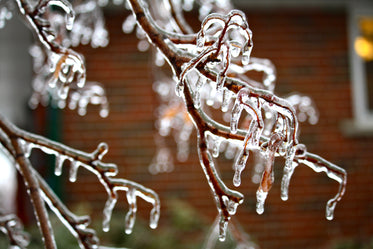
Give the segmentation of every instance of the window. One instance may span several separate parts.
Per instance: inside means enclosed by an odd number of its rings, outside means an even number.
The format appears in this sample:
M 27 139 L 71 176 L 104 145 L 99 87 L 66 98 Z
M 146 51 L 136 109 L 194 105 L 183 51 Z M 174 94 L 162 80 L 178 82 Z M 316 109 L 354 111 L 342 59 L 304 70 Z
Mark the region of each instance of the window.
M 366 134 L 370 133 L 373 134 L 373 2 L 369 1 L 356 1 L 350 6 L 349 31 L 350 56 L 351 62 L 351 78 L 353 94 L 353 105 L 354 119 L 349 126 L 350 133 Z

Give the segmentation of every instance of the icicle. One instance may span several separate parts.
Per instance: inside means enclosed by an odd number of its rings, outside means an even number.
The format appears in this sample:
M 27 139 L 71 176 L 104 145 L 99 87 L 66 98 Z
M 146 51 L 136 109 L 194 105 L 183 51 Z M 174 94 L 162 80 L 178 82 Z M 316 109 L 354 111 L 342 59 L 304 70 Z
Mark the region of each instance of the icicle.
M 233 181 L 234 186 L 238 187 L 241 183 L 241 174 L 244 169 L 246 165 L 247 160 L 249 156 L 249 151 L 245 148 L 244 148 L 237 157 L 234 167 L 235 171 Z
M 71 160 L 69 175 L 69 181 L 71 182 L 75 182 L 77 178 L 77 174 L 79 166 L 80 166 L 80 162 L 73 160 L 72 162 Z
M 219 75 L 218 73 L 217 80 L 217 87 L 216 89 L 219 93 L 222 90 L 226 79 L 226 77 L 224 73 L 220 73 Z
M 223 92 L 222 102 L 221 107 L 221 111 L 223 112 L 227 112 L 229 107 L 229 106 L 233 93 L 229 90 L 225 88 Z
M 127 234 L 131 234 L 132 232 L 136 217 L 137 208 L 136 197 L 136 190 L 134 189 L 129 189 L 127 192 L 127 199 L 129 206 L 129 210 L 125 218 L 125 233 Z
M 256 194 L 257 202 L 256 207 L 256 211 L 258 214 L 262 214 L 264 211 L 264 203 L 268 194 L 268 192 L 264 192 L 261 188 L 257 190 Z
M 298 164 L 299 163 L 294 162 L 295 150 L 294 146 L 293 148 L 290 149 L 290 151 L 286 157 L 286 160 L 284 169 L 283 176 L 281 184 L 281 199 L 285 201 L 288 199 L 288 189 L 291 177 L 294 171 L 294 170 Z
M 201 89 L 205 84 L 207 81 L 207 79 L 203 76 L 199 76 L 199 77 L 196 83 L 194 93 L 194 105 L 197 109 L 201 107 L 201 98 L 200 93 Z
M 112 214 L 113 209 L 117 201 L 116 195 L 115 197 L 111 197 L 111 195 L 108 200 L 106 202 L 103 212 L 104 217 L 103 218 L 103 230 L 104 232 L 108 232 L 110 229 L 110 222 Z
M 154 203 L 154 206 L 151 211 L 150 216 L 150 220 L 149 225 L 151 229 L 155 229 L 157 228 L 160 215 L 160 213 L 159 206 L 156 206 Z
M 64 162 L 67 158 L 66 156 L 60 155 L 57 154 L 55 160 L 55 168 L 54 172 L 56 176 L 60 176 L 62 173 L 62 167 L 64 163 Z
M 217 158 L 219 155 L 220 149 L 220 145 L 222 141 L 222 139 L 218 137 L 215 137 L 213 143 L 212 151 L 213 151 L 212 153 L 213 157 Z
M 226 237 L 227 230 L 228 226 L 228 222 L 225 218 L 225 217 L 221 215 L 220 221 L 219 224 L 219 240 L 221 241 L 225 241 Z
M 235 134 L 237 132 L 238 126 L 238 122 L 242 112 L 243 108 L 242 104 L 238 103 L 240 102 L 236 100 L 236 101 L 232 109 L 232 115 L 230 125 L 231 132 Z
M 239 42 L 237 41 L 231 41 L 229 45 L 230 45 L 230 52 L 232 57 L 238 57 L 241 51 L 241 47 Z
M 248 44 L 246 44 L 244 48 L 244 51 L 242 55 L 241 61 L 243 65 L 248 65 L 250 62 L 250 58 L 252 50 L 252 45 Z

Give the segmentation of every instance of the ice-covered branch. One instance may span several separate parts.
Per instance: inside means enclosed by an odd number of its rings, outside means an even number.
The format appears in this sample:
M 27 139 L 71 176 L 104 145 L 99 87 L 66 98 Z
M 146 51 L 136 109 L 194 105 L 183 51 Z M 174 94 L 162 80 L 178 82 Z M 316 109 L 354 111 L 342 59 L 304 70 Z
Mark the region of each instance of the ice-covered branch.
M 104 211 L 103 230 L 108 231 L 112 211 L 118 199 L 118 191 L 123 191 L 127 192 L 127 200 L 129 204 L 129 211 L 126 217 L 126 233 L 130 233 L 133 227 L 137 210 L 136 203 L 137 197 L 141 198 L 153 205 L 150 216 L 150 228 L 156 228 L 158 223 L 160 211 L 160 204 L 158 196 L 155 192 L 139 184 L 125 179 L 115 178 L 117 171 L 116 165 L 102 162 L 103 156 L 107 153 L 108 149 L 107 145 L 103 143 L 99 144 L 96 150 L 91 153 L 82 152 L 40 136 L 23 131 L 3 119 L 0 119 L 1 137 L 1 142 L 3 146 L 13 157 L 23 175 L 30 190 L 30 194 L 33 200 L 38 217 L 41 216 L 40 225 L 42 230 L 46 229 L 50 232 L 51 230 L 44 205 L 44 200 L 58 216 L 70 229 L 80 242 L 81 248 L 93 248 L 98 241 L 92 230 L 87 228 L 90 220 L 85 217 L 78 217 L 72 214 L 53 193 L 48 186 L 34 169 L 28 159 L 33 149 L 39 149 L 47 154 L 56 156 L 55 174 L 59 176 L 62 172 L 62 167 L 65 161 L 70 161 L 69 179 L 74 182 L 77 178 L 78 167 L 82 167 L 94 173 L 107 192 L 108 198 Z M 54 239 L 52 234 L 44 234 L 43 237 L 47 240 L 49 237 L 50 243 L 46 242 L 46 248 L 55 248 Z
M 257 58 L 250 59 L 251 52 L 253 45 L 251 32 L 249 28 L 244 14 L 239 11 L 232 11 L 227 14 L 210 14 L 202 22 L 200 31 L 195 35 L 185 32 L 167 31 L 158 26 L 142 1 L 130 0 L 131 5 L 138 24 L 146 34 L 149 40 L 163 55 L 170 65 L 177 79 L 176 92 L 185 104 L 186 110 L 197 129 L 199 158 L 202 167 L 215 198 L 217 207 L 220 214 L 220 237 L 224 239 L 227 222 L 236 211 L 236 207 L 242 200 L 242 195 L 227 188 L 218 174 L 211 152 L 217 157 L 222 139 L 238 148 L 239 152 L 236 156 L 235 164 L 234 185 L 239 186 L 241 181 L 241 173 L 245 167 L 250 150 L 256 150 L 263 154 L 264 162 L 260 184 L 257 193 L 257 212 L 261 214 L 264 210 L 264 202 L 274 180 L 273 171 L 273 163 L 276 156 L 280 156 L 286 158 L 281 187 L 281 195 L 283 200 L 287 200 L 289 182 L 295 168 L 299 162 L 299 158 L 308 158 L 310 154 L 306 150 L 306 146 L 298 142 L 298 121 L 296 109 L 301 117 L 305 112 L 312 116 L 317 114 L 304 109 L 315 110 L 310 103 L 302 105 L 301 100 L 294 104 L 294 98 L 285 99 L 274 94 L 274 85 L 276 78 L 276 69 L 269 60 Z M 324 171 L 329 172 L 334 167 L 334 172 L 338 172 L 338 178 L 329 173 L 328 176 L 338 180 L 341 186 L 336 197 L 328 202 L 328 213 L 343 194 L 345 182 L 345 172 L 337 167 L 332 166 L 323 159 L 314 161 L 305 160 L 301 162 L 317 171 Z M 222 96 L 221 105 L 221 110 L 231 114 L 230 123 L 230 128 L 223 124 L 217 122 L 206 114 L 203 101 L 208 105 L 217 101 L 217 96 Z M 252 70 L 264 73 L 263 82 L 258 82 L 252 80 L 244 75 Z M 207 136 L 212 137 L 212 147 L 208 145 Z M 207 88 L 210 92 L 208 97 L 203 96 Z M 173 18 L 179 18 L 174 12 Z M 332 216 L 327 215 L 328 219 Z

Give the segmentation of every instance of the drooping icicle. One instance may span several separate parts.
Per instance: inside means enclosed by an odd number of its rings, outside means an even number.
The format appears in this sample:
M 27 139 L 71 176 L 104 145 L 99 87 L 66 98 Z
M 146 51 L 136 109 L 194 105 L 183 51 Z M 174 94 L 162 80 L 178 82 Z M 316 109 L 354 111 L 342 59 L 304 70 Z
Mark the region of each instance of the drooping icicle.
M 110 222 L 112 214 L 113 209 L 115 206 L 117 201 L 117 197 L 116 196 L 114 197 L 109 196 L 108 200 L 106 201 L 105 206 L 103 212 L 103 224 L 102 222 L 103 227 L 103 231 L 108 232 L 110 229 Z
M 239 186 L 241 183 L 241 174 L 244 169 L 246 165 L 247 160 L 249 156 L 249 150 L 256 148 L 258 146 L 262 128 L 260 128 L 256 120 L 252 120 L 251 122 L 244 141 L 244 145 L 240 153 L 237 157 L 234 166 L 235 172 L 233 182 L 235 186 Z
M 62 155 L 56 155 L 55 162 L 55 168 L 54 172 L 56 176 L 60 176 L 62 173 L 62 169 L 64 162 L 67 158 L 66 156 Z
M 213 157 L 217 158 L 219 156 L 221 141 L 222 143 L 222 139 L 218 137 L 215 137 L 214 140 L 212 149 L 212 153 Z
M 221 217 L 219 223 L 219 240 L 221 241 L 225 241 L 227 232 L 228 225 L 228 221 L 226 220 L 224 216 L 221 215 Z
M 230 49 L 231 56 L 235 58 L 236 57 L 238 57 L 241 51 L 241 47 L 240 42 L 236 41 L 230 41 L 229 45 Z
M 251 44 L 246 44 L 244 47 L 242 55 L 241 61 L 243 65 L 248 65 L 250 62 L 250 58 L 252 50 L 253 45 Z
M 127 197 L 127 201 L 129 205 L 129 210 L 125 218 L 125 233 L 127 234 L 131 234 L 132 232 L 136 217 L 137 208 L 136 197 L 136 191 L 137 190 L 129 188 L 126 195 Z
M 229 108 L 229 104 L 230 105 L 233 94 L 230 90 L 226 89 L 224 89 L 222 98 L 221 111 L 223 112 L 227 112 Z
M 157 228 L 160 215 L 160 211 L 158 206 L 154 206 L 151 211 L 150 216 L 150 218 L 149 225 L 151 229 L 155 229 Z
M 231 112 L 232 112 L 231 116 L 230 129 L 233 134 L 235 134 L 237 132 L 238 126 L 238 122 L 241 115 L 242 109 L 243 111 L 243 107 L 236 99 L 236 101 L 233 107 Z
M 256 206 L 256 211 L 258 214 L 262 214 L 264 211 L 264 205 L 266 198 L 268 194 L 269 193 L 262 190 L 263 189 L 258 189 L 256 193 L 256 197 L 257 201 Z
M 289 149 L 288 150 L 286 157 L 285 165 L 281 185 L 281 199 L 285 201 L 288 199 L 288 191 L 290 180 L 296 167 L 298 166 L 298 163 L 294 161 L 295 154 L 302 153 L 301 155 L 305 154 L 306 153 L 306 149 L 305 145 L 301 144 L 297 144 L 299 145 L 294 146 Z
M 71 182 L 75 182 L 77 178 L 78 169 L 80 165 L 80 162 L 79 162 L 75 160 L 71 161 L 69 173 L 69 181 Z

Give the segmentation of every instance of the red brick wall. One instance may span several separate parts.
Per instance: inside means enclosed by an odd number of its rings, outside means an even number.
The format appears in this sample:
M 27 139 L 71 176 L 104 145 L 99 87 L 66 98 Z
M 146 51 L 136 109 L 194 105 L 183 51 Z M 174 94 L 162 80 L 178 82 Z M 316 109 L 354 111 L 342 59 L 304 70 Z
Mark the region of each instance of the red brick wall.
M 277 92 L 281 95 L 295 91 L 308 95 L 314 99 L 320 111 L 320 122 L 315 126 L 302 123 L 300 141 L 308 146 L 309 150 L 346 169 L 348 173 L 348 184 L 345 196 L 336 208 L 334 221 L 325 220 L 325 203 L 337 192 L 338 184 L 323 173 L 316 173 L 303 165 L 297 168 L 291 182 L 288 202 L 280 200 L 280 182 L 283 160 L 277 160 L 276 181 L 266 201 L 264 214 L 258 216 L 255 211 L 255 193 L 257 186 L 250 182 L 251 166 L 243 172 L 243 183 L 239 190 L 245 194 L 245 200 L 236 213 L 243 227 L 257 242 L 263 248 L 332 248 L 335 243 L 351 238 L 363 242 L 368 240 L 373 231 L 372 214 L 373 199 L 370 184 L 371 171 L 373 137 L 346 137 L 340 129 L 341 122 L 352 117 L 351 87 L 349 76 L 347 33 L 347 14 L 342 10 L 283 10 L 246 10 L 249 26 L 253 32 L 254 44 L 253 56 L 271 59 L 276 66 L 278 73 Z M 100 81 L 105 85 L 110 103 L 110 117 L 101 119 L 96 108 L 90 107 L 86 116 L 82 118 L 72 111 L 63 111 L 63 141 L 68 145 L 86 151 L 93 151 L 99 142 L 106 141 L 110 149 L 105 161 L 117 163 L 121 177 L 139 182 L 155 190 L 160 196 L 162 203 L 161 225 L 167 223 L 169 199 L 180 198 L 189 202 L 211 224 L 217 214 L 213 199 L 196 157 L 195 135 L 192 135 L 190 159 L 183 163 L 177 163 L 175 170 L 169 174 L 150 175 L 147 168 L 155 152 L 154 129 L 155 114 L 158 101 L 152 89 L 152 70 L 149 64 L 149 53 L 138 52 L 136 47 L 137 41 L 133 35 L 124 35 L 121 30 L 121 24 L 126 14 L 111 14 L 106 16 L 110 37 L 110 45 L 105 48 L 93 49 L 86 47 L 78 49 L 86 56 L 88 80 Z M 66 184 L 65 198 L 72 207 L 83 199 L 89 201 L 93 209 L 102 208 L 106 199 L 103 191 L 93 176 L 80 170 L 78 183 Z M 232 186 L 233 173 L 230 160 L 219 160 L 222 174 L 228 186 Z M 147 204 L 141 203 L 140 215 L 147 217 L 149 209 Z M 123 208 L 119 210 L 124 213 L 127 209 Z

